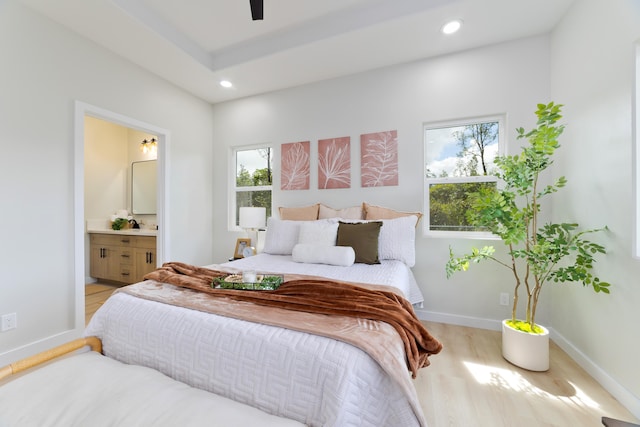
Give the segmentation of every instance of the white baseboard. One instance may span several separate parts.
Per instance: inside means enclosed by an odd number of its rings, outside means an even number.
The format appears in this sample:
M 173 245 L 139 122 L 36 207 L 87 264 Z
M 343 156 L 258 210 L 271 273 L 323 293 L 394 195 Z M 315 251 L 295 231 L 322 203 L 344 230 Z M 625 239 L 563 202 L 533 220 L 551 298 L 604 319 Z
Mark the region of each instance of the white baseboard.
M 620 384 L 606 372 L 585 355 L 570 342 L 552 328 L 549 328 L 551 339 L 591 376 L 607 391 L 625 407 L 636 418 L 640 419 L 640 399 Z M 420 320 L 491 330 L 501 331 L 501 322 L 497 320 L 486 319 L 442 313 L 419 309 L 415 309 L 416 314 Z
M 552 340 L 586 371 L 606 390 L 637 418 L 640 419 L 640 399 L 624 387 L 590 359 L 570 342 L 552 328 L 550 328 L 550 336 Z
M 68 330 L 56 335 L 51 336 L 31 343 L 4 353 L 0 353 L 0 367 L 10 364 L 22 359 L 47 350 L 81 337 L 84 330 L 80 329 L 78 330 Z
M 501 331 L 501 321 L 457 315 L 442 313 L 419 309 L 415 309 L 416 315 L 420 320 L 470 327 L 482 329 Z

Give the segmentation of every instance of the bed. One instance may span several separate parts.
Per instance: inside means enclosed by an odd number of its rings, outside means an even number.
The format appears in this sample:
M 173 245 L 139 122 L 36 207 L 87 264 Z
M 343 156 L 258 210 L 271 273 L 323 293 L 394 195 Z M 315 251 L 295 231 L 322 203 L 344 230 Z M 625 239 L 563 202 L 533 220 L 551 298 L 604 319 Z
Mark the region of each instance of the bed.
M 93 317 L 84 334 L 102 339 L 104 355 L 124 363 L 149 367 L 185 384 L 214 393 L 274 415 L 312 426 L 422 426 L 426 425 L 411 377 L 416 371 L 407 369 L 407 340 L 386 322 L 364 318 L 292 311 L 277 307 L 258 307 L 254 302 L 213 299 L 212 295 L 175 284 L 161 276 L 151 276 L 146 281 L 123 288 L 108 299 Z M 422 297 L 409 268 L 415 260 L 413 235 L 417 218 L 404 217 L 377 221 L 354 221 L 324 220 L 294 221 L 270 219 L 264 253 L 237 261 L 197 268 L 202 271 L 228 274 L 249 270 L 283 274 L 288 283 L 306 281 L 314 286 L 329 284 L 349 287 L 355 283 L 358 289 L 365 287 L 397 299 L 419 324 L 409 303 L 421 304 Z M 377 263 L 371 265 L 357 262 L 345 266 L 344 249 L 332 249 L 336 242 L 303 253 L 304 263 L 294 250 L 295 246 L 310 244 L 302 239 L 304 229 L 313 230 L 306 235 L 316 244 L 328 228 L 335 229 L 347 223 L 378 226 Z M 441 345 L 429 335 L 428 352 L 420 354 L 422 367 L 428 364 L 427 355 L 439 352 Z M 319 255 L 321 263 L 307 258 Z M 401 244 L 393 243 L 402 237 Z
M 203 391 L 171 379 L 155 370 L 141 366 L 123 364 L 100 354 L 101 342 L 95 336 L 71 342 L 0 369 L 0 426 L 7 427 L 132 426 L 172 427 L 177 426 L 243 427 L 248 426 L 277 427 L 302 427 L 302 423 L 274 416 L 224 397 Z

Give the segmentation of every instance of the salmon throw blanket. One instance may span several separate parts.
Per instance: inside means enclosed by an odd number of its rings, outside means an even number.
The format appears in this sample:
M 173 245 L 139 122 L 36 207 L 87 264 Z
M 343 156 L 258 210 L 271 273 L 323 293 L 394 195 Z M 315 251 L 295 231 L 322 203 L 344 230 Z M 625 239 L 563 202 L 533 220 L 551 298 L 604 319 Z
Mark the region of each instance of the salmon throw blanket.
M 250 291 L 212 288 L 211 284 L 214 278 L 228 275 L 230 273 L 176 262 L 170 262 L 143 277 L 147 279 L 204 292 L 214 296 L 266 306 L 311 313 L 342 316 L 386 322 L 396 330 L 403 342 L 406 354 L 407 365 L 415 379 L 418 369 L 429 365 L 428 355 L 440 353 L 442 344 L 430 334 L 417 318 L 410 303 L 399 295 L 389 290 L 370 289 L 343 282 L 311 278 L 287 280 L 277 289 L 272 291 Z

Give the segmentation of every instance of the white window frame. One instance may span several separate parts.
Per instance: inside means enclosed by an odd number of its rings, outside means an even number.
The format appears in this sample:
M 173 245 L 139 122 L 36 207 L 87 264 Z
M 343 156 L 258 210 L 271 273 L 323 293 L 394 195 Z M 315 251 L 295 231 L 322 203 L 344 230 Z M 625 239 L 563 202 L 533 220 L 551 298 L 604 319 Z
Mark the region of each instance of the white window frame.
M 236 187 L 236 177 L 237 153 L 240 151 L 245 151 L 269 148 L 273 157 L 274 149 L 273 144 L 257 144 L 255 145 L 241 146 L 231 147 L 229 159 L 229 174 L 228 178 L 229 186 L 228 224 L 229 231 L 245 231 L 236 224 L 236 213 L 237 193 L 243 191 L 271 191 L 271 202 L 272 200 L 271 212 L 273 212 L 273 175 L 272 177 L 272 185 L 268 186 L 254 186 Z M 273 162 L 271 165 L 271 172 L 273 173 Z
M 632 94 L 632 159 L 633 176 L 632 189 L 634 200 L 634 208 L 635 212 L 634 219 L 634 230 L 632 238 L 632 256 L 636 259 L 640 259 L 640 40 L 635 43 L 634 55 L 635 53 L 634 64 L 634 86 Z
M 497 187 L 502 184 L 497 177 L 489 175 L 462 177 L 441 177 L 431 178 L 427 177 L 426 171 L 427 159 L 427 150 L 426 131 L 431 130 L 452 127 L 466 126 L 472 124 L 492 122 L 498 122 L 498 156 L 503 156 L 506 152 L 507 141 L 505 136 L 506 120 L 506 114 L 491 115 L 436 122 L 427 122 L 423 123 L 423 148 L 424 152 L 423 165 L 423 175 L 424 181 L 423 192 L 424 202 L 423 236 L 427 237 L 495 240 L 499 239 L 499 237 L 490 232 L 476 231 L 456 231 L 430 230 L 430 185 L 447 183 L 448 184 L 482 182 L 496 182 Z

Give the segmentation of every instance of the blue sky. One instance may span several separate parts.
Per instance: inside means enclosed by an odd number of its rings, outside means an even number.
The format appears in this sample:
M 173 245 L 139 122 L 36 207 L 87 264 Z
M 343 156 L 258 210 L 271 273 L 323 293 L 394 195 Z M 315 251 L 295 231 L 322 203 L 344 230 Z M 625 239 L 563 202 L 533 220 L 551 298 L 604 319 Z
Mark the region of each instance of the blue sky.
M 464 130 L 464 126 L 457 126 L 453 127 L 445 127 L 425 130 L 425 147 L 426 167 L 438 177 L 442 171 L 446 171 L 449 176 L 454 176 L 454 172 L 458 159 L 457 154 L 460 149 L 458 142 L 454 135 L 456 132 L 460 132 Z M 489 164 L 493 164 L 493 160 L 497 154 L 498 150 L 498 142 L 496 141 L 485 147 L 485 159 Z

